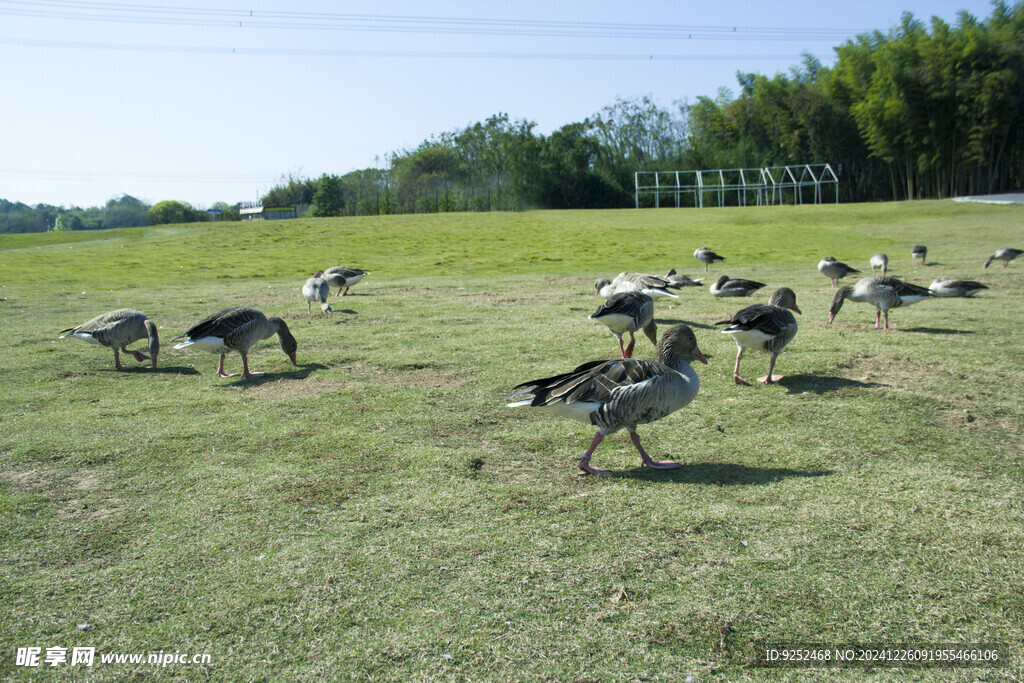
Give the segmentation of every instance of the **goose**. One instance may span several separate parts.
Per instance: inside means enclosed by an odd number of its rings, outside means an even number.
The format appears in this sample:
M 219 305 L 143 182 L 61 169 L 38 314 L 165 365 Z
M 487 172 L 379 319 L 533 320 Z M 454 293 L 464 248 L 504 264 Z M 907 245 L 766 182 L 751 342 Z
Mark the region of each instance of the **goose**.
M 228 374 L 224 372 L 225 355 L 232 350 L 240 353 L 243 361 L 243 378 L 262 377 L 265 373 L 250 372 L 247 362 L 247 354 L 250 347 L 257 342 L 278 333 L 281 348 L 289 358 L 293 365 L 297 365 L 296 358 L 297 343 L 283 320 L 278 317 L 266 317 L 260 310 L 244 307 L 233 307 L 218 311 L 191 326 L 187 331 L 175 337 L 171 341 L 187 337 L 186 341 L 177 344 L 174 348 L 180 349 L 192 346 L 204 351 L 220 354 L 217 376 L 225 378 L 234 376 L 238 373 Z
M 596 293 L 600 296 L 608 298 L 615 294 L 630 291 L 639 291 L 655 299 L 662 298 L 679 298 L 676 294 L 668 290 L 675 287 L 663 278 L 643 273 L 636 273 L 622 272 L 610 281 L 605 278 L 599 278 L 594 282 Z
M 716 261 L 723 261 L 726 259 L 710 250 L 707 246 L 702 246 L 695 250 L 694 254 L 694 258 L 705 265 L 705 272 L 708 272 L 710 264 Z
M 112 348 L 115 356 L 115 369 L 124 369 L 120 362 L 120 352 L 133 355 L 139 362 L 151 360 L 152 367 L 156 368 L 160 344 L 156 326 L 140 311 L 133 309 L 119 309 L 105 313 L 75 327 L 62 330 L 58 338 L 75 337 L 87 342 Z M 144 338 L 148 338 L 149 357 L 141 352 L 125 349 L 127 345 Z
M 916 260 L 919 256 L 921 259 L 922 265 L 925 265 L 928 250 L 926 245 L 915 245 L 912 249 L 912 261 L 916 264 Z
M 838 287 L 838 282 L 841 278 L 854 273 L 860 273 L 860 271 L 849 266 L 842 262 L 838 262 L 833 256 L 827 256 L 820 261 L 817 267 L 820 272 L 831 280 L 833 288 Z
M 1005 247 L 999 249 L 990 257 L 985 261 L 984 268 L 987 269 L 993 260 L 999 260 L 1003 261 L 1003 268 L 1006 268 L 1009 263 L 1024 254 L 1024 250 Z
M 367 275 L 372 274 L 368 271 L 364 271 L 359 269 L 340 266 L 329 268 L 323 272 L 323 277 L 327 280 L 330 287 L 339 287 L 336 296 L 347 295 L 349 289 L 360 281 Z M 344 294 L 341 292 L 344 287 Z
M 874 274 L 877 268 L 881 270 L 881 275 L 885 276 L 887 272 L 888 259 L 886 254 L 882 253 L 876 253 L 870 258 L 870 263 L 872 270 L 872 274 Z
M 656 347 L 656 361 L 629 358 L 588 362 L 567 373 L 520 383 L 510 398 L 509 407 L 529 407 L 597 426 L 597 431 L 589 446 L 577 462 L 579 469 L 588 474 L 610 474 L 590 467 L 591 456 L 604 437 L 625 428 L 642 459 L 642 464 L 655 469 L 680 468 L 679 462 L 653 460 L 642 447 L 636 431 L 637 425 L 656 421 L 689 404 L 699 392 L 699 379 L 687 356 L 707 364 L 707 360 L 699 349 L 693 330 L 684 324 L 676 324 L 664 332 Z
M 685 275 L 680 274 L 673 268 L 668 271 L 664 278 L 671 286 L 678 288 L 693 286 L 700 286 L 702 282 L 701 278 L 695 279 L 691 278 Z
M 853 286 L 845 286 L 837 290 L 829 308 L 829 323 L 831 324 L 846 299 L 856 302 L 870 303 L 876 307 L 876 329 L 880 328 L 880 317 L 884 314 L 885 320 L 884 329 L 888 331 L 888 311 L 892 308 L 910 305 L 929 297 L 931 293 L 928 289 L 886 276 L 871 276 L 862 279 Z
M 719 325 L 730 325 L 721 332 L 732 335 L 738 346 L 738 350 L 734 372 L 734 382 L 739 385 L 751 386 L 739 376 L 740 361 L 745 350 L 750 349 L 762 350 L 771 354 L 767 376 L 758 379 L 763 383 L 770 384 L 782 380 L 782 375 L 772 375 L 776 360 L 780 352 L 795 336 L 798 328 L 796 320 L 790 310 L 802 314 L 796 302 L 796 295 L 790 288 L 784 287 L 775 291 L 771 296 L 767 305 L 757 304 L 743 308 L 728 320 L 715 323 Z
M 306 280 L 302 288 L 302 293 L 307 302 L 307 312 L 311 315 L 311 303 L 315 301 L 319 303 L 323 312 L 328 313 L 332 312 L 331 306 L 326 302 L 330 292 L 330 286 L 327 281 L 322 276 L 324 271 L 317 271 L 313 276 Z
M 607 326 L 618 339 L 622 358 L 630 358 L 635 344 L 634 332 L 642 329 L 654 345 L 657 345 L 657 328 L 653 317 L 654 309 L 652 297 L 641 292 L 622 292 L 609 297 L 590 317 Z M 628 332 L 631 339 L 627 347 L 623 348 L 623 335 Z
M 988 289 L 987 286 L 979 282 L 967 280 L 953 279 L 946 277 L 940 277 L 932 282 L 929 288 L 933 296 L 940 297 L 970 297 L 984 289 Z
M 731 279 L 726 275 L 722 275 L 715 283 L 710 286 L 709 290 L 712 295 L 718 297 L 737 297 L 748 296 L 755 291 L 766 286 L 764 283 L 742 279 Z

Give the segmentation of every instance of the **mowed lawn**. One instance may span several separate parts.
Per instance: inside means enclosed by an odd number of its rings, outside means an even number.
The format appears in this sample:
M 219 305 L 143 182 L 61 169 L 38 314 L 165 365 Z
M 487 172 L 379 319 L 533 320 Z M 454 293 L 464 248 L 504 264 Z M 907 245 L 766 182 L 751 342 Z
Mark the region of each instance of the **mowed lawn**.
M 998 246 L 1024 247 L 1024 207 L 917 202 L 847 206 L 474 214 L 167 226 L 88 233 L 0 236 L 0 507 L 1 678 L 56 680 L 571 680 L 1021 680 L 1024 672 L 1024 459 L 1021 389 L 1024 384 L 1024 262 L 981 269 Z M 702 390 L 690 406 L 638 431 L 651 456 L 685 464 L 673 471 L 647 471 L 623 432 L 604 440 L 593 459 L 613 476 L 581 476 L 574 464 L 594 433 L 587 425 L 504 405 L 513 385 L 618 353 L 614 336 L 587 316 L 600 304 L 592 280 L 628 269 L 662 274 L 671 267 L 709 283 L 721 273 L 768 283 L 749 299 L 716 299 L 702 286 L 656 304 L 658 326 L 689 323 L 711 364 L 695 364 Z M 1012 661 L 996 669 L 819 668 L 814 671 L 756 667 L 756 651 L 763 644 L 997 644 Z M 868 258 L 878 250 L 890 255 L 890 275 L 926 286 L 938 275 L 980 280 L 990 288 L 972 299 L 934 299 L 890 312 L 890 332 L 874 331 L 874 308 L 851 302 L 827 325 L 831 286 L 815 265 L 828 254 L 870 274 Z M 737 346 L 713 324 L 785 284 L 798 293 L 800 331 L 775 366 L 785 377 L 778 386 L 738 387 L 731 381 Z M 264 379 L 216 378 L 216 356 L 174 349 L 171 338 L 216 309 L 249 305 L 285 319 L 299 344 L 297 368 L 270 339 L 255 346 L 249 363 Z M 59 331 L 121 306 L 142 309 L 161 329 L 160 367 L 115 371 L 111 350 L 56 336 Z M 350 264 L 373 272 L 345 298 L 331 298 L 334 313 L 308 315 L 298 289 L 314 269 Z M 16 652 L 27 647 L 95 648 L 95 665 L 17 666 Z M 102 663 L 101 654 L 210 654 L 208 664 Z M 705 276 L 691 252 L 703 244 L 727 257 Z M 766 373 L 767 355 L 746 353 L 740 372 L 750 380 Z M 929 265 L 911 264 L 910 247 L 928 245 Z M 635 356 L 653 358 L 650 342 L 640 336 Z M 236 353 L 226 369 L 241 371 Z

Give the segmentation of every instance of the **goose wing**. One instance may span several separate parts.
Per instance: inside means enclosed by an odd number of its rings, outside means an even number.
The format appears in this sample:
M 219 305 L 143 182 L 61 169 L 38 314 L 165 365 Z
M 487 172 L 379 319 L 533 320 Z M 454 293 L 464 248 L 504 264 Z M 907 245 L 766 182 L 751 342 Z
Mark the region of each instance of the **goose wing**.
M 59 333 L 62 337 L 81 334 L 90 336 L 97 342 L 105 346 L 110 346 L 116 343 L 120 345 L 131 342 L 124 342 L 124 331 L 137 323 L 141 325 L 146 316 L 140 311 L 133 309 L 118 309 L 100 315 L 73 328 L 63 330 Z
M 732 316 L 731 320 L 715 323 L 719 325 L 729 325 L 725 332 L 737 330 L 746 331 L 756 329 L 766 334 L 774 336 L 783 334 L 796 322 L 794 316 L 787 310 L 779 307 L 762 304 L 756 304 L 742 309 Z
M 233 307 L 218 311 L 191 326 L 186 332 L 173 339 L 178 339 L 184 337 L 194 340 L 206 337 L 214 337 L 223 339 L 225 344 L 233 348 L 242 348 L 235 343 L 245 338 L 256 328 L 261 328 L 265 324 L 266 318 L 263 313 L 255 309 L 244 307 Z
M 620 359 L 593 361 L 579 366 L 570 372 L 525 382 L 513 388 L 521 390 L 511 395 L 513 399 L 534 396 L 529 405 L 535 407 L 548 406 L 558 403 L 580 403 L 603 404 L 609 402 L 616 393 L 674 372 L 671 368 L 655 361 L 628 358 Z

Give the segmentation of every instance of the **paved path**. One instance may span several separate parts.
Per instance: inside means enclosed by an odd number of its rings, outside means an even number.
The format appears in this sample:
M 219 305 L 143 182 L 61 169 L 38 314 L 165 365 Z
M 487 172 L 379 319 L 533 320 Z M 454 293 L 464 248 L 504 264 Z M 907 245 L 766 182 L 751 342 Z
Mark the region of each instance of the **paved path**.
M 1024 193 L 1006 193 L 1008 194 L 988 195 L 981 195 L 958 197 L 954 198 L 953 201 L 964 202 L 972 202 L 1002 204 L 1024 203 Z

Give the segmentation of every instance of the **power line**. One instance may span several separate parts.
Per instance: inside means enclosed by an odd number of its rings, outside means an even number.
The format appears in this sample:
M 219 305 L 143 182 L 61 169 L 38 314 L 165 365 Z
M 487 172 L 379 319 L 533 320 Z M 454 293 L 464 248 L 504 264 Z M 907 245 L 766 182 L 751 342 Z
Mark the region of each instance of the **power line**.
M 169 26 L 199 26 L 249 29 L 451 34 L 455 35 L 584 38 L 698 40 L 821 41 L 843 41 L 868 29 L 724 26 L 507 19 L 281 11 L 264 11 L 193 7 L 156 7 L 138 4 L 60 0 L 0 0 L 0 14 L 37 18 L 115 23 L 140 23 Z

